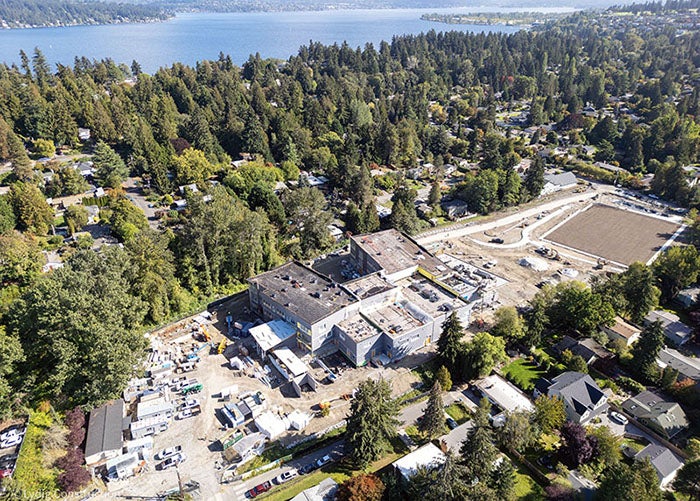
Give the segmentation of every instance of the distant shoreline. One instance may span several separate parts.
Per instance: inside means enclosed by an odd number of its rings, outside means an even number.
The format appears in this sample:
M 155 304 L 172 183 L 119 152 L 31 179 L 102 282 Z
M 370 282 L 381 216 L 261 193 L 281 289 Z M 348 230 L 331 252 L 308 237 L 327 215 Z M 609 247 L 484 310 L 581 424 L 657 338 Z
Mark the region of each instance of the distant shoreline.
M 105 26 L 125 24 L 144 24 L 161 23 L 169 21 L 181 14 L 253 14 L 272 13 L 325 12 L 375 10 L 387 11 L 418 10 L 428 10 L 424 8 L 401 8 L 393 6 L 378 6 L 369 8 L 365 6 L 344 6 L 340 8 L 330 5 L 322 9 L 310 5 L 308 9 L 301 8 L 293 9 L 226 10 L 186 9 L 164 12 L 162 17 L 130 18 L 118 18 L 108 21 L 97 21 L 81 20 L 35 24 L 24 24 L 0 19 L 0 31 L 40 29 L 45 28 L 59 28 L 83 26 Z M 517 18 L 519 13 L 550 18 L 569 14 L 579 9 L 566 7 L 562 8 L 543 7 L 530 7 L 527 11 L 516 7 L 502 7 L 497 11 L 492 10 L 480 12 L 478 7 L 474 7 L 472 12 L 467 14 L 457 13 L 446 14 L 432 13 L 427 13 L 420 16 L 420 20 L 450 24 L 493 25 L 516 26 L 529 25 L 533 22 L 516 22 L 508 21 L 509 17 Z M 488 18 L 502 18 L 503 22 L 495 22 Z M 451 10 L 461 9 L 456 7 Z M 441 10 L 451 9 L 447 7 Z

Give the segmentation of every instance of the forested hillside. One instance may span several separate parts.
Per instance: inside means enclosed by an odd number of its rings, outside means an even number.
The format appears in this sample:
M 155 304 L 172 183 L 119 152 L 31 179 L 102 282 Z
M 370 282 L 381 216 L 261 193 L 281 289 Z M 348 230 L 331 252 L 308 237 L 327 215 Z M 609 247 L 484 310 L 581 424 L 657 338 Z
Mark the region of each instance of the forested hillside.
M 173 14 L 159 5 L 142 5 L 106 2 L 81 2 L 69 0 L 6 0 L 0 3 L 0 28 L 20 28 L 42 26 L 60 26 L 98 24 L 108 24 L 124 22 L 141 22 L 167 19 Z

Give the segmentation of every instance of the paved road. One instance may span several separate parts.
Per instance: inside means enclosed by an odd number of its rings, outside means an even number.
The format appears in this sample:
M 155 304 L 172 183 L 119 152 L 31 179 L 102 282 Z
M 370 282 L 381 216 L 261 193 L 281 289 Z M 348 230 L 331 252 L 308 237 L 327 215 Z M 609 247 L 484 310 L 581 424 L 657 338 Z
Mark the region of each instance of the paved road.
M 344 452 L 344 441 L 340 440 L 301 458 L 294 459 L 283 466 L 253 477 L 246 481 L 238 482 L 231 484 L 231 488 L 226 490 L 225 495 L 220 499 L 231 499 L 242 500 L 246 499 L 245 492 L 264 482 L 268 481 L 272 482 L 273 479 L 282 473 L 293 469 L 297 469 L 309 463 L 314 462 L 326 455 L 330 455 L 337 460 L 343 456 Z
M 315 451 L 303 457 L 294 459 L 282 466 L 274 469 L 245 481 L 234 482 L 223 488 L 223 492 L 218 499 L 228 499 L 245 500 L 245 492 L 266 481 L 270 481 L 282 473 L 296 468 L 297 469 L 307 464 L 315 461 L 328 454 L 335 458 L 339 458 L 343 456 L 344 452 L 344 443 L 342 439 L 321 449 Z M 404 407 L 398 417 L 404 426 L 415 424 L 418 417 L 423 415 L 424 409 L 427 404 L 426 400 Z M 443 399 L 446 406 L 458 400 L 466 400 L 459 390 L 446 393 Z M 459 427 L 450 433 L 455 432 L 459 433 Z
M 137 180 L 134 178 L 128 178 L 124 184 L 124 188 L 130 200 L 138 207 L 143 210 L 149 223 L 152 228 L 157 228 L 158 224 L 158 220 L 155 216 L 156 210 L 155 208 L 149 207 L 149 203 L 146 198 L 142 193 L 140 187 L 137 186 Z
M 550 211 L 558 209 L 566 205 L 592 199 L 598 195 L 607 192 L 613 192 L 616 187 L 597 184 L 593 184 L 593 189 L 590 189 L 585 192 L 547 202 L 528 209 L 518 211 L 507 216 L 501 217 L 497 216 L 489 221 L 476 224 L 467 223 L 463 226 L 450 226 L 443 228 L 439 228 L 425 232 L 420 235 L 416 236 L 416 240 L 422 245 L 443 241 L 447 239 L 452 239 L 472 234 L 487 231 L 499 227 L 511 224 L 516 224 L 524 220 L 535 216 L 545 211 Z

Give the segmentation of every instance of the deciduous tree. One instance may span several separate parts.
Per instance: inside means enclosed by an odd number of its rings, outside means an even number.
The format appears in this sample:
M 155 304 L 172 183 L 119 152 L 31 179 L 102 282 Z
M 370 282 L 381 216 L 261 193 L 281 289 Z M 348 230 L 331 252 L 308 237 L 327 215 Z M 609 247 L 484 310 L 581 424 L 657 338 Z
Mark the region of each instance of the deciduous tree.
M 549 434 L 556 430 L 560 429 L 566 420 L 566 413 L 563 401 L 555 396 L 540 395 L 535 401 L 535 420 L 539 426 L 543 433 Z

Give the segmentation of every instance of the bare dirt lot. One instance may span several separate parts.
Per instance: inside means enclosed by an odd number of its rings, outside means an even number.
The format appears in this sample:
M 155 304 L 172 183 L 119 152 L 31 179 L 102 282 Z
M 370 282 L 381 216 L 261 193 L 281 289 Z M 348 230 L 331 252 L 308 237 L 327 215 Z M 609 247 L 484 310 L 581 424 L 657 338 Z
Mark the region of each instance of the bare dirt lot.
M 547 235 L 546 239 L 570 248 L 577 249 L 591 255 L 601 257 L 627 266 L 636 261 L 647 262 L 672 236 L 679 228 L 679 224 L 602 204 L 595 204 L 590 208 L 578 214 Z

